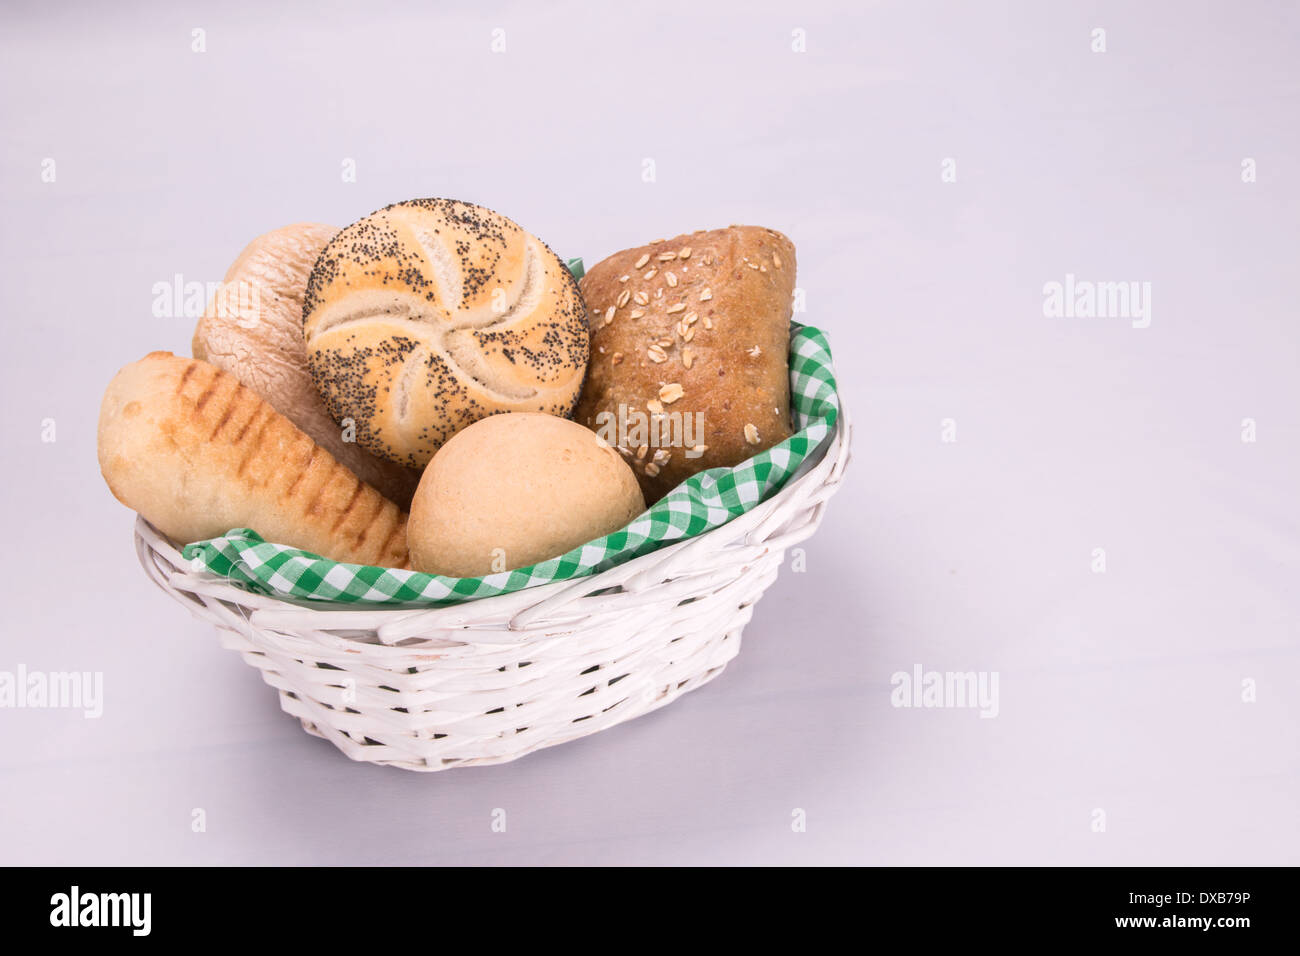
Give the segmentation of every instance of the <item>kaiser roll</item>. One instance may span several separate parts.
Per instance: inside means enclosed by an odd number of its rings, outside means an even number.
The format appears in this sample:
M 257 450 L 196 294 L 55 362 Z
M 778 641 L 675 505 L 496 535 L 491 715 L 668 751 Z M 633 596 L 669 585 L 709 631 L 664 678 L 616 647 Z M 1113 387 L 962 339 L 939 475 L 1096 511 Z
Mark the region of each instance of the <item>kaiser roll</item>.
M 440 449 L 424 472 L 413 502 L 406 535 L 413 569 L 456 577 L 476 576 L 528 566 L 562 554 L 578 546 L 622 528 L 646 508 L 636 477 L 619 455 L 592 432 L 571 421 L 544 414 L 519 413 L 490 416 L 460 431 Z
M 357 442 L 377 455 L 414 468 L 426 465 L 441 445 L 466 426 L 497 412 L 543 412 L 560 417 L 572 414 L 584 377 L 590 347 L 586 312 L 578 285 L 561 260 L 542 242 L 499 213 L 469 203 L 445 199 L 410 200 L 384 208 L 342 230 L 322 251 L 309 280 L 304 305 L 304 329 L 310 370 L 318 390 L 335 421 L 354 424 Z

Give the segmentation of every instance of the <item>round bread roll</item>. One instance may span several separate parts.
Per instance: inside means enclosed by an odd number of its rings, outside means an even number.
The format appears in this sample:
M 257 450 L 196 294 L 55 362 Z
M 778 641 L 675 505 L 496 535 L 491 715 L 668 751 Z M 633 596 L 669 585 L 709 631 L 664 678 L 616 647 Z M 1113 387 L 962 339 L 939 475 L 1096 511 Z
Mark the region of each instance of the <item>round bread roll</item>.
M 529 566 L 620 529 L 645 510 L 645 502 L 634 473 L 619 455 L 593 432 L 571 421 L 546 414 L 521 413 L 490 416 L 464 429 L 444 444 L 425 471 L 412 503 L 407 533 L 412 569 L 455 577 L 471 577 Z
M 455 200 L 425 198 L 391 205 L 342 230 L 322 252 L 310 277 L 304 304 L 304 331 L 311 375 L 333 418 L 355 422 L 357 442 L 378 455 L 411 467 L 424 467 L 443 444 L 464 427 L 497 412 L 539 412 L 568 417 L 576 405 L 590 350 L 585 308 L 576 280 L 551 249 L 507 218 L 488 209 Z
M 309 373 L 302 329 L 302 304 L 307 282 L 318 255 L 339 230 L 329 225 L 302 223 L 279 228 L 252 241 L 228 269 L 222 286 L 198 322 L 193 335 L 192 355 L 235 376 L 357 475 L 402 508 L 407 508 L 419 480 L 419 473 L 374 456 L 354 442 L 344 440 L 343 432 L 324 406 Z

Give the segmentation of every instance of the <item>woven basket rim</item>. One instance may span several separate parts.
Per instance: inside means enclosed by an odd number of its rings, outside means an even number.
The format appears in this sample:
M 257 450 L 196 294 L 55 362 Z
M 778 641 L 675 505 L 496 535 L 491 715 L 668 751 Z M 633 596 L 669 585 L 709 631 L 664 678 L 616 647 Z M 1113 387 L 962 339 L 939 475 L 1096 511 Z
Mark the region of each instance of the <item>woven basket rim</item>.
M 624 595 L 635 595 L 670 579 L 673 567 L 692 567 L 692 559 L 749 539 L 783 513 L 794 508 L 824 484 L 838 484 L 850 457 L 851 427 L 847 411 L 842 405 L 835 428 L 779 491 L 750 510 L 707 532 L 671 543 L 602 572 L 439 607 L 414 605 L 391 607 L 380 605 L 360 606 L 253 593 L 205 572 L 192 572 L 177 546 L 138 514 L 134 530 L 137 555 L 148 574 L 164 589 L 213 598 L 238 607 L 245 618 L 285 633 L 348 630 L 379 632 L 380 644 L 397 644 L 405 634 L 435 628 L 461 631 L 489 618 L 505 620 L 510 631 L 552 630 L 566 618 L 581 619 L 588 611 L 551 614 L 575 601 L 600 602 L 599 592 L 614 589 L 608 598 L 622 605 Z M 755 546 L 757 554 L 771 549 L 770 542 Z M 409 644 L 391 650 L 411 650 Z

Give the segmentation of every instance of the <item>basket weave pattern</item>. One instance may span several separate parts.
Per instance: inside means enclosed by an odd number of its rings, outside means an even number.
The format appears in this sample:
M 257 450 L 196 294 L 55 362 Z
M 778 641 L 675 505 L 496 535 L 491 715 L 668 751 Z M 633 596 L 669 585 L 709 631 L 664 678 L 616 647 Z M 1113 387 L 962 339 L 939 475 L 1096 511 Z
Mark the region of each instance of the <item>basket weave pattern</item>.
M 238 651 L 280 695 L 282 709 L 356 760 L 422 771 L 510 761 L 538 749 L 582 737 L 660 707 L 714 678 L 739 651 L 742 630 L 764 590 L 774 581 L 787 549 L 813 534 L 848 465 L 851 425 L 844 409 L 822 456 L 768 500 L 719 528 L 669 546 L 599 574 L 435 609 L 309 607 L 255 594 L 208 575 L 192 573 L 176 547 L 142 519 L 136 520 L 136 553 L 152 580 L 201 619 L 214 623 L 225 647 Z

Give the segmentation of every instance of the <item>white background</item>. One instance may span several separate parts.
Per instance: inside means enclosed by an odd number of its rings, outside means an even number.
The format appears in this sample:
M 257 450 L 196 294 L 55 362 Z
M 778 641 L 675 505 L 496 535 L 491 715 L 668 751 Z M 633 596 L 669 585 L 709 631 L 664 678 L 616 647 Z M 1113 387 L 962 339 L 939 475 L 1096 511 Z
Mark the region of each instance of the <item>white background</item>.
M 265 13 L 259 4 L 6 6 L 0 37 L 0 236 L 6 527 L 0 555 L 0 669 L 102 671 L 105 714 L 0 709 L 0 863 L 1297 863 L 1300 504 L 1297 259 L 1300 248 L 1300 17 L 1291 3 L 735 4 L 661 4 L 325 5 Z M 246 241 L 293 220 L 345 224 L 391 201 L 431 195 L 469 199 L 503 211 L 564 254 L 596 259 L 658 236 L 741 221 L 779 228 L 795 240 L 808 321 L 828 331 L 857 431 L 853 468 L 799 574 L 786 571 L 758 607 L 740 656 L 717 681 L 648 717 L 506 766 L 421 775 L 355 764 L 281 714 L 273 690 L 145 579 L 131 548 L 131 516 L 107 494 L 94 461 L 98 399 L 115 369 L 156 348 L 188 353 L 193 318 L 152 315 L 155 282 L 218 280 Z M 890 675 L 914 667 L 999 673 L 1000 715 L 890 707 Z M 1151 282 L 1151 321 L 1045 318 L 1042 287 L 1070 273 L 1087 280 Z M 507 811 L 507 832 L 491 832 L 493 809 Z M 207 832 L 191 832 L 192 809 L 206 811 Z M 957 182 L 941 182 L 943 159 L 956 160 Z M 191 51 L 193 28 L 205 30 L 206 53 Z M 941 442 L 942 420 L 955 421 L 957 442 Z M 1244 158 L 1256 160 L 1257 182 L 1242 182 Z M 55 419 L 57 441 L 41 442 L 43 420 Z M 506 52 L 492 53 L 493 29 L 505 29 Z

